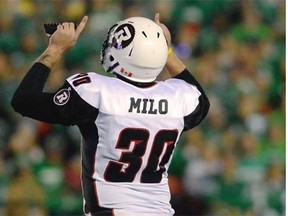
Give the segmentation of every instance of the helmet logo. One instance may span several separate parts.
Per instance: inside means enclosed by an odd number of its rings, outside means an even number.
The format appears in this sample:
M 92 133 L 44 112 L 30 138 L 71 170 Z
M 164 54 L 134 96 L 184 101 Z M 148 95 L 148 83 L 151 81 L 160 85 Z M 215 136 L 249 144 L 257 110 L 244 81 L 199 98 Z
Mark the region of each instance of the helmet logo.
M 115 48 L 118 49 L 123 49 L 129 45 L 132 41 L 134 38 L 135 34 L 135 30 L 133 26 L 134 25 L 128 24 L 121 24 L 116 30 L 114 34 L 113 43 Z

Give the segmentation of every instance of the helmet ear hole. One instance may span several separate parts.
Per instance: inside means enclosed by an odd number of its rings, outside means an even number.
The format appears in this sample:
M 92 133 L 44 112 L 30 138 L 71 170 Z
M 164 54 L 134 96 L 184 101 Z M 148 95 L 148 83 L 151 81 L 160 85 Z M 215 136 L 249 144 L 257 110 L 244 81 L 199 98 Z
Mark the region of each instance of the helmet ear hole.
M 111 54 L 109 58 L 112 63 L 114 60 L 114 58 Z

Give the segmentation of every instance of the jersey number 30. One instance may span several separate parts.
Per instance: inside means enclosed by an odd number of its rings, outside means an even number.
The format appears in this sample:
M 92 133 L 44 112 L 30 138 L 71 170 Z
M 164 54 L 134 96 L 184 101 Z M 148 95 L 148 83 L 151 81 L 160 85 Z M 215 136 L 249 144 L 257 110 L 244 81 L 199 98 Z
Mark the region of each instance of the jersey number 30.
M 148 141 L 150 134 L 148 130 L 144 129 L 126 128 L 120 134 L 115 148 L 123 151 L 118 161 L 109 161 L 108 165 L 105 171 L 104 176 L 105 180 L 109 182 L 133 182 L 135 178 L 141 167 L 143 161 L 143 157 L 146 151 Z M 147 163 L 146 167 L 145 167 L 140 176 L 140 181 L 143 183 L 157 183 L 161 181 L 163 172 L 166 172 L 165 166 L 168 162 L 170 158 L 173 151 L 178 134 L 178 130 L 160 130 L 155 136 Z

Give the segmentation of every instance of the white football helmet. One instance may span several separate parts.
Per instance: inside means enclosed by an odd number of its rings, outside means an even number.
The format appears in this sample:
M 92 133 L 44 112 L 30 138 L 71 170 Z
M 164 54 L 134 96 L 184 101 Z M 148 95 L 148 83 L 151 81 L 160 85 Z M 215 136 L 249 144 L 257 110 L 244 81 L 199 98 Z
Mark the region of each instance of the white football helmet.
M 146 83 L 154 81 L 165 65 L 167 60 L 168 49 L 166 40 L 162 30 L 154 21 L 143 17 L 132 17 L 119 22 L 111 27 L 109 31 L 106 39 L 103 44 L 101 52 L 101 58 L 100 62 L 107 72 L 116 73 L 132 81 L 137 82 Z

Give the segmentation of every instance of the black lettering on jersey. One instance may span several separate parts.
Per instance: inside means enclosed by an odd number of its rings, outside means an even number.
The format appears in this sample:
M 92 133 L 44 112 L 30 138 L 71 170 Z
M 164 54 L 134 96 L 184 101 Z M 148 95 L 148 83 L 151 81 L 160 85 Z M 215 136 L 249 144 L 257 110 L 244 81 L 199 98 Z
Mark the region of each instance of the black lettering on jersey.
M 62 89 L 56 93 L 53 99 L 53 100 L 55 104 L 60 106 L 64 105 L 68 102 L 70 97 L 70 93 L 69 89 Z
M 161 99 L 161 101 L 160 99 L 158 104 L 159 106 L 158 110 L 159 108 L 159 113 L 162 114 L 167 114 L 168 110 L 168 101 L 164 99 Z
M 128 111 L 129 112 L 133 112 L 134 109 L 136 109 L 136 112 L 139 113 L 140 113 L 140 109 L 141 99 L 137 99 L 137 101 L 135 101 L 135 98 L 130 98 L 130 107 Z
M 147 114 L 145 113 L 147 113 L 147 105 L 148 99 L 144 99 L 146 98 L 142 99 L 143 105 L 143 107 L 141 113 Z M 139 98 L 138 100 L 140 100 Z
M 152 99 L 148 100 L 150 101 L 150 108 L 148 114 L 157 114 L 157 110 L 158 109 L 154 108 L 154 100 Z
M 133 112 L 145 114 L 152 114 L 154 115 L 159 113 L 160 114 L 167 114 L 168 110 L 168 101 L 165 99 L 160 99 L 158 102 L 153 99 L 149 99 L 143 98 L 144 99 L 138 98 L 136 99 L 132 97 L 130 99 L 130 106 L 128 112 L 132 113 Z

